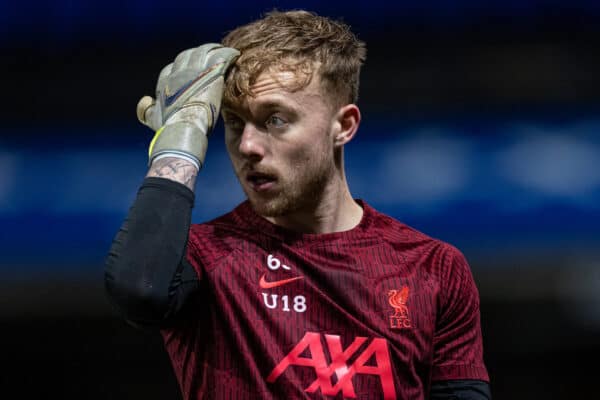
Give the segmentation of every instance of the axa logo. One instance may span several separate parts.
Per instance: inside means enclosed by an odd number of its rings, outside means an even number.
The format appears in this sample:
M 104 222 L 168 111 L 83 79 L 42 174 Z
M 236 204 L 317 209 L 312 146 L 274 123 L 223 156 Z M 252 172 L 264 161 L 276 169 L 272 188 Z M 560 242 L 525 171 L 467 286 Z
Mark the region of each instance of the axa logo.
M 393 307 L 394 311 L 390 316 L 390 328 L 396 329 L 411 328 L 411 321 L 409 315 L 409 311 L 407 306 L 407 302 L 409 294 L 409 289 L 407 286 L 403 286 L 400 290 L 393 289 L 388 291 L 388 298 L 389 304 Z
M 267 378 L 267 382 L 274 383 L 290 366 L 299 366 L 314 369 L 317 378 L 304 390 L 308 393 L 314 393 L 320 390 L 323 395 L 334 396 L 341 392 L 345 398 L 357 398 L 352 379 L 356 374 L 367 374 L 377 376 L 380 381 L 384 400 L 395 400 L 396 396 L 393 378 L 392 365 L 386 340 L 381 338 L 374 338 L 363 351 L 359 351 L 367 341 L 368 337 L 355 337 L 354 341 L 345 349 L 342 346 L 340 336 L 323 334 L 331 363 L 328 363 L 319 333 L 307 332 L 297 345 L 276 365 Z M 338 378 L 332 385 L 332 378 Z M 304 353 L 311 356 L 300 356 Z M 350 359 L 355 360 L 349 364 Z M 305 353 L 308 348 L 309 352 Z

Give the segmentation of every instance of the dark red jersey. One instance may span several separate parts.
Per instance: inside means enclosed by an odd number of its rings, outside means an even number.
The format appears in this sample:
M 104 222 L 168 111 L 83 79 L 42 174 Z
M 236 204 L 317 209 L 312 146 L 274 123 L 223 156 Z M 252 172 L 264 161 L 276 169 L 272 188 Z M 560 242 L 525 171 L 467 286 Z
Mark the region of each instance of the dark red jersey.
M 298 234 L 272 224 L 255 213 L 247 201 L 227 215 L 206 224 L 194 225 L 190 229 L 187 258 L 197 271 L 203 288 L 178 323 L 163 331 L 164 340 L 185 399 L 425 399 L 432 381 L 458 379 L 489 380 L 483 361 L 479 313 L 479 297 L 469 267 L 461 253 L 452 246 L 431 238 L 375 210 L 363 202 L 364 215 L 359 225 L 350 231 L 327 234 Z

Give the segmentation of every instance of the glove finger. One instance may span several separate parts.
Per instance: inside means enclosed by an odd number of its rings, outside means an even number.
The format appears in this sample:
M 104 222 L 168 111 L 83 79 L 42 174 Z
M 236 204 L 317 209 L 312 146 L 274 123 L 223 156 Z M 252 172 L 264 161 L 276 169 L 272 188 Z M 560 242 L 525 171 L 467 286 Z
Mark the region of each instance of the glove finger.
M 145 125 L 150 126 L 146 118 L 146 113 L 149 109 L 155 105 L 155 101 L 152 97 L 148 96 L 143 96 L 139 101 L 136 108 L 136 114 L 139 121 Z
M 191 67 L 200 67 L 203 69 L 208 66 L 211 66 L 208 64 L 209 58 L 209 54 L 213 51 L 223 47 L 219 44 L 213 43 L 207 43 L 196 48 L 192 49 L 192 56 L 190 60 Z
M 220 67 L 223 74 L 235 60 L 239 57 L 240 53 L 237 49 L 226 47 L 221 47 L 216 49 L 212 50 L 207 61 L 209 66 L 219 63 L 223 63 L 224 64 Z
M 160 82 L 167 76 L 171 73 L 173 67 L 173 63 L 170 63 L 161 70 L 158 81 Z
M 188 49 L 184 51 L 183 51 L 177 55 L 173 63 L 172 73 L 173 72 L 177 72 L 182 70 L 188 68 L 189 64 L 190 64 L 190 60 L 193 60 L 192 56 L 195 49 Z

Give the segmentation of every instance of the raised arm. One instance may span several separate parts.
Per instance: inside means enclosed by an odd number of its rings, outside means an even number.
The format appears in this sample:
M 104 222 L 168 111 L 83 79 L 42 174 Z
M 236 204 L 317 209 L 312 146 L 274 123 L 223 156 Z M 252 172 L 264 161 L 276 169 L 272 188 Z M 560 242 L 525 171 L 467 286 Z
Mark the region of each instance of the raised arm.
M 156 90 L 156 100 L 148 96 L 141 99 L 137 109 L 138 120 L 156 131 L 149 149 L 149 170 L 125 221 L 115 238 L 106 261 L 105 276 L 105 285 L 108 296 L 127 320 L 139 325 L 162 325 L 180 310 L 189 296 L 198 288 L 198 276 L 186 260 L 186 248 L 194 197 L 193 191 L 197 174 L 203 164 L 208 141 L 208 136 L 215 124 L 221 101 L 225 73 L 238 54 L 237 50 L 214 44 L 208 44 L 181 52 L 175 60 L 161 71 Z

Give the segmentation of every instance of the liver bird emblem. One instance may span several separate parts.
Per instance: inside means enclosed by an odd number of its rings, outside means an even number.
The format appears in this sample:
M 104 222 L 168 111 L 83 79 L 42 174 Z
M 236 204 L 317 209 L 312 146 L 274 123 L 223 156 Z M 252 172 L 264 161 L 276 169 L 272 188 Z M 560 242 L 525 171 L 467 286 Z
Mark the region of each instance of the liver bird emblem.
M 400 291 L 393 289 L 388 291 L 389 304 L 394 308 L 394 314 L 390 317 L 399 318 L 408 318 L 408 309 L 406 305 L 409 293 L 409 288 L 405 285 Z

